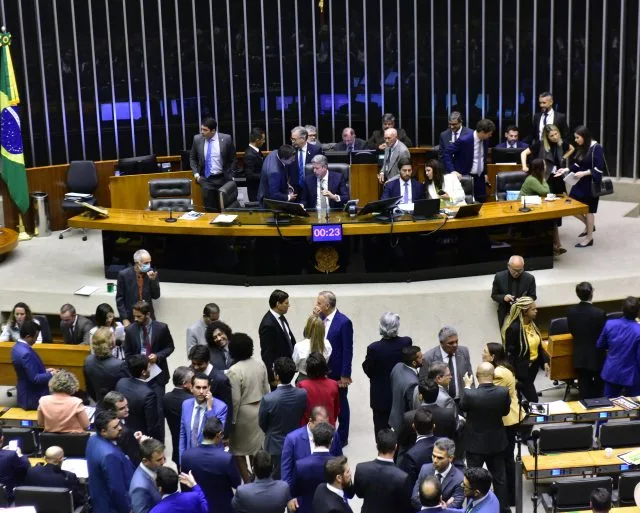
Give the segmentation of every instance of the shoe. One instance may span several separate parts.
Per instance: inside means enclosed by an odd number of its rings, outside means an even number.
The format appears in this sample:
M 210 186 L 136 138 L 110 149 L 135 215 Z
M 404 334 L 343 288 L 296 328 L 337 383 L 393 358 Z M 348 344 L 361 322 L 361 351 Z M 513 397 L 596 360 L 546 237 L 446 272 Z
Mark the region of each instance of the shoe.
M 587 234 L 586 230 L 582 232 L 579 236 L 580 237 L 585 237 Z M 592 231 L 595 232 L 596 230 L 595 224 Z
M 554 248 L 553 251 L 554 256 L 558 256 L 563 254 L 567 252 L 567 251 L 565 248 L 561 247 L 556 247 L 558 248 Z
M 578 248 L 583 248 L 591 246 L 593 246 L 594 242 L 593 238 L 591 241 L 585 244 L 579 243 L 575 244 L 575 247 Z

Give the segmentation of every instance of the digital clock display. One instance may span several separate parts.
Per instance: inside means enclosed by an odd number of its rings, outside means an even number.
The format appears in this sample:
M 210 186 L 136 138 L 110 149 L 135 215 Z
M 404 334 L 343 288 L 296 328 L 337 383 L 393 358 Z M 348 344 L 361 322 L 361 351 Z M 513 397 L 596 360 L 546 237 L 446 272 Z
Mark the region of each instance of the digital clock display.
M 321 225 L 312 225 L 312 242 L 337 242 L 342 241 L 342 224 L 323 224 Z

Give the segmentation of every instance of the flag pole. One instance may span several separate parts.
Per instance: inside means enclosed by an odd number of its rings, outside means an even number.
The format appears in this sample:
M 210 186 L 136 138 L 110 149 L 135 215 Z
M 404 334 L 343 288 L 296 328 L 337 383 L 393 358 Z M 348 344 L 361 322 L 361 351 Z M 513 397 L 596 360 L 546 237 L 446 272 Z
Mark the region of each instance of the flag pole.
M 21 241 L 27 241 L 32 239 L 32 236 L 27 232 L 26 231 L 23 222 L 22 216 L 19 212 L 18 217 L 18 240 Z

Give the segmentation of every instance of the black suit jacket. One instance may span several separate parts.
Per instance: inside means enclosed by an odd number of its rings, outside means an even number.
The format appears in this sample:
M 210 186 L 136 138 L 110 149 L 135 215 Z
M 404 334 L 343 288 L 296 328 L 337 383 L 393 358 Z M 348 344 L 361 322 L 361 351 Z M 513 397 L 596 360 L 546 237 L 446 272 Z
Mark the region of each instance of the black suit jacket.
M 535 300 L 537 298 L 535 277 L 526 271 L 522 273 L 517 280 L 512 277 L 507 269 L 499 272 L 495 274 L 492 288 L 491 297 L 498 305 L 498 315 L 500 327 L 504 320 L 512 306 L 504 301 L 504 296 L 508 294 L 514 295 L 516 299 L 524 296 L 528 296 Z
M 127 319 L 133 321 L 132 306 L 139 301 L 138 294 L 137 273 L 132 265 L 118 272 L 116 296 L 116 303 L 119 316 L 121 320 Z M 145 273 L 143 276 L 143 286 L 142 299 L 148 302 L 151 309 L 151 318 L 155 319 L 153 304 L 153 300 L 160 298 L 160 286 L 159 279 L 150 280 Z
M 91 336 L 89 333 L 94 325 L 89 319 L 78 314 L 75 328 L 72 335 L 70 327 L 67 323 L 61 322 L 60 327 L 65 344 L 70 344 L 77 345 L 82 344 L 89 345 Z
M 451 143 L 452 135 L 452 131 L 448 128 L 440 133 L 439 142 L 439 146 L 438 153 L 440 162 L 444 160 L 444 153 L 446 149 Z M 473 132 L 473 130 L 467 127 L 463 126 L 459 135 L 459 137 L 468 132 Z
M 406 512 L 411 511 L 408 498 L 411 494 L 410 481 L 408 474 L 394 465 L 393 463 L 379 460 L 374 460 L 369 462 L 359 463 L 356 467 L 354 482 L 355 495 L 363 499 L 362 513 L 373 513 Z
M 144 434 L 162 441 L 161 428 L 164 428 L 164 420 L 159 417 L 157 401 L 157 396 L 153 389 L 146 383 L 135 378 L 129 377 L 120 379 L 116 386 L 116 390 L 121 393 L 127 398 L 129 409 L 129 415 L 126 420 L 126 423 L 132 432 L 140 431 Z
M 390 411 L 392 404 L 392 398 L 390 376 L 391 371 L 396 364 L 402 361 L 402 348 L 412 346 L 412 341 L 410 337 L 396 337 L 389 339 L 382 339 L 369 345 L 367 348 L 366 356 L 362 366 L 365 373 L 370 379 L 370 406 L 373 410 Z
M 353 513 L 351 507 L 335 493 L 329 490 L 324 482 L 319 484 L 314 494 L 312 503 L 313 513 Z
M 606 315 L 603 310 L 594 306 L 588 302 L 580 302 L 579 304 L 569 307 L 567 314 L 567 319 L 569 330 L 573 338 L 573 362 L 574 368 L 581 369 L 587 369 L 599 373 L 601 370 L 604 362 L 605 352 L 596 348 L 596 343 L 603 328 L 606 322 Z
M 291 339 L 289 343 L 280 323 L 275 318 L 269 310 L 264 316 L 259 327 L 259 333 L 261 352 L 261 357 L 267 368 L 268 376 L 270 382 L 274 381 L 273 366 L 274 361 L 280 357 L 292 357 L 293 347 L 296 342 L 295 337 L 289 328 Z
M 233 425 L 233 414 L 232 391 L 231 385 L 229 380 L 225 373 L 214 367 L 209 375 L 210 388 L 214 397 L 224 402 L 227 406 L 227 415 L 224 428 L 224 435 L 226 439 L 231 433 Z
M 22 485 L 23 481 L 30 466 L 29 459 L 25 456 L 19 457 L 15 451 L 4 450 L 0 450 L 0 483 L 6 487 L 6 492 L 9 502 L 12 502 L 14 496 L 13 491 L 14 487 Z
M 220 155 L 222 163 L 222 170 L 226 181 L 232 180 L 234 170 L 236 166 L 236 151 L 232 137 L 228 134 L 216 132 L 219 139 Z M 199 134 L 195 134 L 190 152 L 190 164 L 192 172 L 200 175 L 204 178 L 205 161 L 206 157 L 204 151 L 204 137 Z
M 262 165 L 264 158 L 261 152 L 257 152 L 250 146 L 248 146 L 245 151 L 243 163 L 244 172 L 247 180 L 255 180 L 259 181 L 261 173 Z
M 171 391 L 164 395 L 163 402 L 163 407 L 164 415 L 170 430 L 172 442 L 172 459 L 179 468 L 179 439 L 182 404 L 185 400 L 194 397 L 189 392 L 182 388 L 175 388 Z
M 281 455 L 286 435 L 298 428 L 300 424 L 300 420 L 303 416 L 307 405 L 307 394 L 306 390 L 289 385 L 277 387 L 274 391 L 263 396 L 259 409 L 259 426 L 265 434 L 265 438 L 263 446 L 266 451 L 273 455 Z
M 399 468 L 405 471 L 408 475 L 411 489 L 412 489 L 418 477 L 419 472 L 423 465 L 432 462 L 432 456 L 434 444 L 438 437 L 432 435 L 419 440 L 399 458 L 397 463 Z
M 63 470 L 58 465 L 46 464 L 44 465 L 39 465 L 29 468 L 23 486 L 59 487 L 71 489 L 73 496 L 74 508 L 83 505 L 86 500 L 85 488 L 83 487 L 74 473 Z
M 460 410 L 467 412 L 466 430 L 468 434 L 466 438 L 467 450 L 472 453 L 483 454 L 495 454 L 503 451 L 507 444 L 507 440 L 503 423 L 501 418 L 510 412 L 510 400 L 508 388 L 484 383 L 479 385 L 476 389 L 464 388 L 460 403 Z
M 166 385 L 169 381 L 169 375 L 167 359 L 174 351 L 174 343 L 167 324 L 155 320 L 150 323 L 151 333 L 151 352 L 157 356 L 157 365 L 161 368 L 162 372 L 153 381 L 161 385 Z M 136 354 L 140 354 L 142 345 L 141 338 L 142 329 L 138 323 L 132 322 L 125 330 L 124 352 L 127 357 Z
M 441 407 L 435 404 L 423 404 L 420 406 L 429 410 L 433 414 L 434 430 L 435 437 L 446 437 L 452 440 L 456 441 L 457 435 L 457 420 L 455 408 L 447 408 Z M 417 436 L 412 426 L 416 410 L 412 410 L 405 413 L 401 424 L 397 432 L 398 448 L 398 456 L 402 455 L 415 444 Z
M 366 143 L 363 139 L 355 138 L 353 145 L 353 150 L 361 150 L 366 148 Z M 332 149 L 332 151 L 347 151 L 347 146 L 343 141 L 336 143 Z
M 559 128 L 563 140 L 568 140 L 569 136 L 569 128 L 566 119 L 566 115 L 554 110 L 554 119 L 553 124 Z M 531 141 L 539 140 L 539 127 L 541 119 L 543 114 L 539 111 L 534 115 L 533 120 Z
M 130 376 L 125 362 L 112 356 L 105 358 L 99 358 L 92 354 L 86 356 L 83 369 L 85 378 L 87 394 L 96 402 L 100 402 L 107 393 L 114 390 L 119 379 Z

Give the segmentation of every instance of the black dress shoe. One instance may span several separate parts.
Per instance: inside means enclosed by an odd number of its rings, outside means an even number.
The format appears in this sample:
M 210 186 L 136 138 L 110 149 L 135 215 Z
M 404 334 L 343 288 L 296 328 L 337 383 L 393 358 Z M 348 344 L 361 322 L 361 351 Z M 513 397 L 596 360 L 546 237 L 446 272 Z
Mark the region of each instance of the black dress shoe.
M 586 244 L 579 243 L 575 244 L 575 247 L 578 248 L 585 248 L 591 246 L 593 246 L 594 242 L 593 238 L 591 241 Z
M 580 237 L 585 237 L 587 234 L 586 230 L 582 232 L 579 236 Z M 595 232 L 596 230 L 595 224 L 592 231 Z

